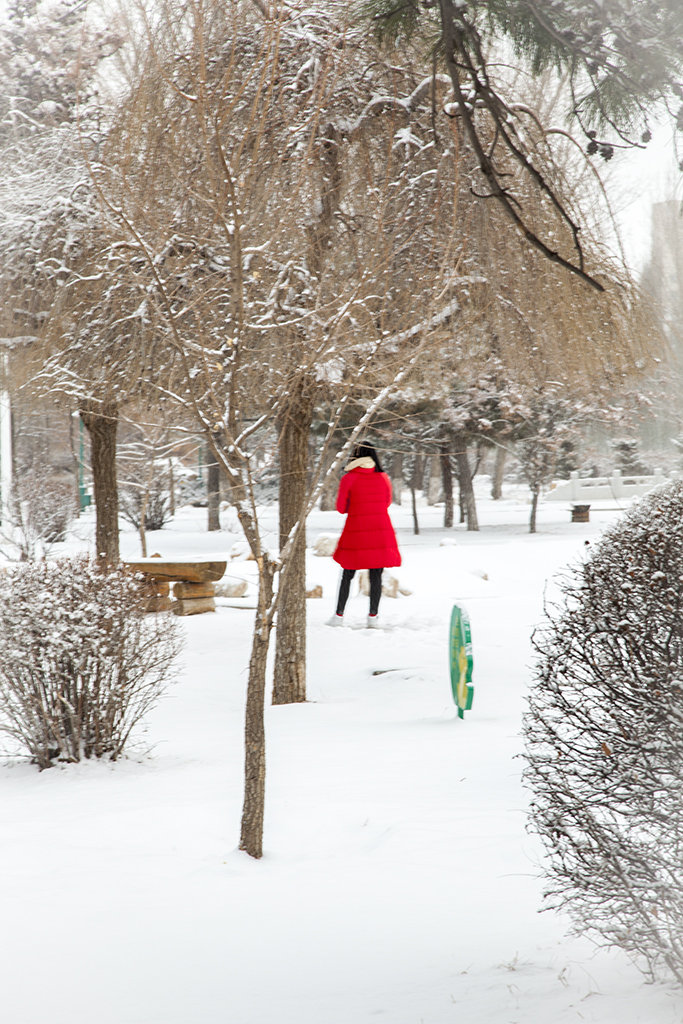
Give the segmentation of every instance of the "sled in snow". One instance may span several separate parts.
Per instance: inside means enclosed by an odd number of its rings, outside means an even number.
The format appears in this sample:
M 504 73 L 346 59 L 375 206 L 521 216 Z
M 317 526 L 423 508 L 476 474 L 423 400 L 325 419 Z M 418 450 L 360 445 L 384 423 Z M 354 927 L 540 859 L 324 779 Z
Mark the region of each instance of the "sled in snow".
M 464 719 L 464 712 L 471 709 L 473 700 L 474 688 L 471 684 L 473 665 L 471 631 L 469 618 L 464 608 L 454 605 L 452 611 L 450 625 L 450 673 L 453 698 L 458 710 L 458 716 Z

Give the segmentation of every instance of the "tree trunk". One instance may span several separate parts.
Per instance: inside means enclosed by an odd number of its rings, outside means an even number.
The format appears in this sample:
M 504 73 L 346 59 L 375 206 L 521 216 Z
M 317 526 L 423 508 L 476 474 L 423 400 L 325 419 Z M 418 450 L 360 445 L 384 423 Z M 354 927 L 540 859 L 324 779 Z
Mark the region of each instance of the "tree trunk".
M 427 504 L 431 507 L 441 500 L 442 493 L 440 467 L 440 461 L 438 455 L 429 456 L 428 465 L 428 481 L 426 493 Z
M 320 511 L 333 511 L 335 507 L 336 496 L 339 482 L 337 478 L 328 474 L 322 490 L 320 501 Z
M 491 496 L 493 500 L 500 500 L 502 497 L 502 490 L 503 476 L 507 452 L 505 448 L 501 446 L 496 448 L 492 485 Z
M 306 697 L 306 531 L 302 521 L 295 541 L 281 574 L 277 616 L 273 695 L 272 704 L 303 702 Z M 313 403 L 302 382 L 298 398 L 287 410 L 280 424 L 279 441 L 280 480 L 279 495 L 279 532 L 280 550 L 283 550 L 292 528 L 303 518 L 307 491 L 308 447 L 313 411 Z
M 330 475 L 329 471 L 335 459 L 336 451 L 333 447 L 326 455 L 321 468 L 321 475 L 324 479 L 323 487 L 320 499 L 320 511 L 331 511 L 335 509 L 335 504 L 339 481 L 337 477 Z
M 539 501 L 540 487 L 534 487 L 530 490 L 532 495 L 529 528 L 529 533 L 536 533 L 536 525 L 538 501 Z
M 416 489 L 413 480 L 411 479 L 410 489 L 411 495 L 411 506 L 413 521 L 413 531 L 415 535 L 419 535 L 420 531 L 417 508 L 416 495 Z
M 220 504 L 220 472 L 218 463 L 212 450 L 207 446 L 207 498 L 208 520 L 207 528 L 209 532 L 220 531 L 220 520 L 219 516 Z
M 392 484 L 392 490 L 393 494 L 392 499 L 394 504 L 401 505 L 401 494 L 403 486 L 403 457 L 401 453 L 395 453 L 392 459 L 390 476 Z
M 421 491 L 424 489 L 425 466 L 425 456 L 421 453 L 417 453 L 414 460 L 413 477 L 413 484 L 415 489 Z
M 225 477 L 228 486 L 230 503 L 235 506 L 239 506 L 248 500 L 247 486 L 242 472 L 243 468 L 234 452 L 228 450 L 227 452 L 223 446 L 222 453 L 226 463 L 230 466 L 234 473 L 229 473 L 227 469 L 225 471 Z
M 74 429 L 75 418 L 70 411 L 68 414 L 69 442 L 73 465 L 73 475 L 74 487 L 73 491 L 74 499 L 74 506 L 76 515 L 80 515 L 81 509 L 81 489 L 80 485 L 82 468 L 77 449 L 77 442 Z M 79 430 L 83 429 L 81 422 L 79 422 Z
M 176 511 L 175 484 L 175 480 L 172 459 L 169 459 L 169 512 L 171 516 L 174 516 Z
M 479 531 L 475 497 L 472 479 L 472 474 L 466 447 L 462 442 L 457 442 L 455 456 L 461 500 L 465 512 L 468 531 Z
M 273 595 L 274 566 L 265 555 L 260 558 L 258 607 L 254 630 L 249 668 L 245 721 L 245 771 L 244 794 L 239 848 L 255 858 L 261 858 L 263 851 L 263 835 L 265 792 L 265 774 L 266 768 L 264 715 L 267 659 L 271 626 L 268 614 Z
M 116 473 L 116 463 L 118 410 L 114 402 L 104 404 L 95 411 L 88 409 L 81 410 L 80 415 L 89 435 L 91 446 L 91 458 L 96 516 L 96 530 L 95 535 L 97 560 L 104 565 L 117 565 L 119 561 L 118 493 Z
M 145 520 L 149 497 L 149 490 L 147 487 L 144 492 L 141 504 L 138 530 L 141 544 L 141 558 L 147 558 L 146 530 L 146 525 Z
M 150 461 L 147 468 L 145 485 L 142 494 L 139 516 L 139 525 L 138 529 L 141 543 L 141 557 L 147 558 L 146 527 L 146 519 L 153 479 L 155 472 L 154 462 Z
M 454 522 L 453 478 L 451 459 L 447 446 L 444 445 L 439 457 L 442 481 L 442 486 L 444 497 L 444 527 L 452 529 Z

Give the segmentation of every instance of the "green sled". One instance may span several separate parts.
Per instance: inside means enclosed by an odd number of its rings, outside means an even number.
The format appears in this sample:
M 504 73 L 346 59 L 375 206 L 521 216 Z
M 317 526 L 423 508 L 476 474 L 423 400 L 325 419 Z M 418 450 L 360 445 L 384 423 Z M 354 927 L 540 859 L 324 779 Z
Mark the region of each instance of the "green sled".
M 451 616 L 449 654 L 450 652 L 450 673 L 453 698 L 458 710 L 458 716 L 464 719 L 464 712 L 470 710 L 473 702 L 474 688 L 471 684 L 473 665 L 471 631 L 469 618 L 466 611 L 458 605 L 454 605 Z

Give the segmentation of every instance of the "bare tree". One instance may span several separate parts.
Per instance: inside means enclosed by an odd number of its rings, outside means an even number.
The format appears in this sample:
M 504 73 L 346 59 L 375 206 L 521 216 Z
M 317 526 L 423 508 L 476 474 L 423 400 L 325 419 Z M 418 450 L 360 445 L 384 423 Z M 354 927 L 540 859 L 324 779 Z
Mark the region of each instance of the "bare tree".
M 387 397 L 419 363 L 427 346 L 448 336 L 457 310 L 457 265 L 452 240 L 455 151 L 446 114 L 442 114 L 443 143 L 433 140 L 431 76 L 379 63 L 388 91 L 379 98 L 364 73 L 369 53 L 323 5 L 276 5 L 268 14 L 247 3 L 219 4 L 167 7 L 135 89 L 94 170 L 110 227 L 109 259 L 118 259 L 137 298 L 124 306 L 137 312 L 137 341 L 150 337 L 184 374 L 175 386 L 148 370 L 159 391 L 193 413 L 229 481 L 241 524 L 259 570 L 259 596 L 250 663 L 245 732 L 245 794 L 240 845 L 254 856 L 261 856 L 265 767 L 263 724 L 266 660 L 275 613 L 279 607 L 281 636 L 290 642 L 284 660 L 298 686 L 305 623 L 295 624 L 281 610 L 301 558 L 305 517 L 321 491 L 321 470 L 338 426 L 350 407 L 358 411 L 347 444 L 362 435 Z M 260 536 L 253 474 L 265 431 L 277 428 L 285 492 L 279 555 L 265 549 Z M 305 466 L 313 404 L 324 395 L 331 408 L 318 466 Z M 414 296 L 419 287 L 422 307 L 415 313 Z M 344 452 L 338 452 L 331 471 L 340 465 Z

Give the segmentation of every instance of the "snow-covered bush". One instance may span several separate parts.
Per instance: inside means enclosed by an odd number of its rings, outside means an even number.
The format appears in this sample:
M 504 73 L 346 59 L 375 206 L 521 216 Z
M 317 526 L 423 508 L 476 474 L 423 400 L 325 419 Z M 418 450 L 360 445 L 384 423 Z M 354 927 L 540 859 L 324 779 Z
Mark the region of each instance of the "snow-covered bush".
M 59 561 L 29 563 L 0 571 L 0 730 L 17 740 L 42 770 L 57 760 L 73 762 L 92 757 L 119 757 L 132 730 L 159 697 L 179 648 L 177 625 L 172 616 L 144 616 L 147 597 L 138 579 L 120 570 L 103 572 L 85 558 Z
M 604 943 L 623 947 L 653 977 L 662 966 L 683 982 L 683 538 L 683 484 L 677 482 L 644 498 L 619 521 L 588 554 L 587 560 L 562 582 L 564 601 L 533 640 L 540 657 L 524 726 L 526 745 L 526 781 L 532 792 L 531 827 L 541 838 L 547 851 L 548 904 L 568 910 L 578 931 L 592 933 Z

